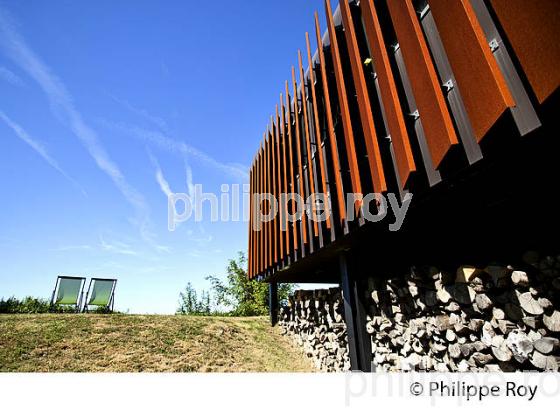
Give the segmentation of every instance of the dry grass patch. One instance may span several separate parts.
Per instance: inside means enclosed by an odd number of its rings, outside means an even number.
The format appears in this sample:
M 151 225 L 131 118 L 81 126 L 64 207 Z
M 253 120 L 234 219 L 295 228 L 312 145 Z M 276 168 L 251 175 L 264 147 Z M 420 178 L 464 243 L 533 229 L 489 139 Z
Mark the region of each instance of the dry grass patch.
M 100 315 L 62 314 L 52 315 L 43 314 L 39 315 L 0 315 L 0 372 L 181 372 L 202 371 L 227 372 L 274 372 L 313 371 L 312 364 L 275 329 L 270 327 L 267 318 L 261 317 L 242 318 L 147 315 Z

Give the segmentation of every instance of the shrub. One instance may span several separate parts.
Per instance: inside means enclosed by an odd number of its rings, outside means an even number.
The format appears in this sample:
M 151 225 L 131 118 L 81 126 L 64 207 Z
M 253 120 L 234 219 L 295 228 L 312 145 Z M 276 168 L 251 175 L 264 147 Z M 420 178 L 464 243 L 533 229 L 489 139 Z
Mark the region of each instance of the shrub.
M 50 306 L 50 301 L 47 299 L 28 296 L 20 300 L 13 296 L 7 299 L 0 299 L 0 314 L 27 314 L 50 313 L 71 313 L 75 312 L 75 308 L 70 306 Z
M 210 281 L 213 290 L 216 295 L 216 299 L 217 303 L 230 309 L 229 314 L 236 316 L 246 316 L 265 315 L 269 313 L 269 287 L 268 283 L 260 282 L 253 280 L 249 280 L 246 271 L 247 258 L 243 252 L 239 252 L 237 259 L 231 259 L 228 264 L 226 278 L 225 282 L 214 276 L 208 276 L 206 279 Z M 294 289 L 294 285 L 290 284 L 280 284 L 278 287 L 278 297 L 281 303 L 286 301 L 289 295 Z
M 210 293 L 203 290 L 200 299 L 199 299 L 196 291 L 189 281 L 184 291 L 180 293 L 179 306 L 177 310 L 177 314 L 190 315 L 208 315 L 212 313 L 211 304 Z

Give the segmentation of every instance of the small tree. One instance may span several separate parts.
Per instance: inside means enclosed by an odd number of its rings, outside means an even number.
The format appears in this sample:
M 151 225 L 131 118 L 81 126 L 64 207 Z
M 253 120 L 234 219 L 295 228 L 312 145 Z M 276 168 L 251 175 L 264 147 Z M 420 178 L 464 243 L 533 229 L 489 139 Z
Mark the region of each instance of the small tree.
M 239 252 L 237 259 L 230 259 L 227 268 L 227 275 L 224 282 L 215 276 L 208 276 L 206 279 L 210 281 L 216 296 L 216 302 L 226 307 L 231 309 L 230 314 L 234 316 L 243 316 L 266 315 L 269 311 L 269 287 L 267 283 L 249 280 L 246 271 L 247 258 L 243 252 Z M 278 296 L 281 301 L 287 300 L 289 293 L 293 291 L 294 286 L 290 284 L 281 284 L 278 288 Z
M 192 315 L 207 315 L 211 313 L 211 304 L 210 293 L 203 290 L 200 299 L 199 299 L 196 291 L 189 281 L 184 291 L 179 294 L 179 306 L 177 310 L 177 314 Z

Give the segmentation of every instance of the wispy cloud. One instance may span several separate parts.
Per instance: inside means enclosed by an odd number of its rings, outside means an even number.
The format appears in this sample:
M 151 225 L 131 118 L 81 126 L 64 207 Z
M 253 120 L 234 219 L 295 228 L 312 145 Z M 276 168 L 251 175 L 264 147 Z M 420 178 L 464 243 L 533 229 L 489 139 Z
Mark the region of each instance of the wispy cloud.
M 193 178 L 192 169 L 189 164 L 186 158 L 185 157 L 184 161 L 186 176 L 187 192 L 190 198 L 193 199 L 195 195 L 195 187 L 193 182 Z
M 167 122 L 163 118 L 153 115 L 143 108 L 139 108 L 135 106 L 128 101 L 115 96 L 111 94 L 110 95 L 114 101 L 134 114 L 139 116 L 158 127 L 160 129 L 167 132 L 168 128 Z
M 54 113 L 64 125 L 68 127 L 84 146 L 99 168 L 106 174 L 129 203 L 135 208 L 136 216 L 130 220 L 139 227 L 141 236 L 159 250 L 163 250 L 166 247 L 159 247 L 155 242 L 155 236 L 150 229 L 151 224 L 149 215 L 150 211 L 145 199 L 134 187 L 129 184 L 118 166 L 110 157 L 100 142 L 97 133 L 87 125 L 81 114 L 74 105 L 73 99 L 60 79 L 54 75 L 49 67 L 36 55 L 16 29 L 12 19 L 6 11 L 0 9 L 0 45 L 8 56 L 24 71 L 37 82 L 48 98 Z
M 170 137 L 163 131 L 158 131 L 148 130 L 134 125 L 120 124 L 115 124 L 105 123 L 109 126 L 133 137 L 146 141 L 172 153 L 180 155 L 184 158 L 194 159 L 212 168 L 219 170 L 232 177 L 243 182 L 248 181 L 248 173 L 245 167 L 236 163 L 222 163 L 204 152 L 182 141 L 177 140 Z
M 32 138 L 21 126 L 10 119 L 4 112 L 0 110 L 0 119 L 4 121 L 8 127 L 10 127 L 19 138 L 27 144 L 38 154 L 52 167 L 78 188 L 85 197 L 87 193 L 79 183 L 71 177 L 61 168 L 56 160 L 50 156 L 45 147 L 38 141 Z
M 104 239 L 103 236 L 100 236 L 100 246 L 103 250 L 122 255 L 128 255 L 135 256 L 139 254 L 136 251 L 132 249 L 130 245 L 122 242 L 116 241 L 109 242 Z
M 155 169 L 155 178 L 162 192 L 168 197 L 174 194 L 168 181 L 166 180 L 158 160 L 155 157 L 149 149 L 147 152 L 151 162 Z M 197 233 L 192 229 L 188 229 L 186 232 L 188 240 L 201 245 L 210 243 L 213 239 L 212 235 L 207 234 L 204 228 L 201 224 L 197 224 L 196 227 Z M 193 181 L 193 177 L 192 170 L 185 158 L 185 167 L 187 192 L 192 202 L 195 192 L 195 187 Z M 191 202 L 191 207 L 195 204 Z
M 147 153 L 151 163 L 155 169 L 155 177 L 158 184 L 162 192 L 168 197 L 173 195 L 173 191 L 172 191 L 168 182 L 165 178 L 162 170 L 159 164 L 159 162 L 151 152 L 147 148 Z
M 0 78 L 9 83 L 15 86 L 23 86 L 24 82 L 14 73 L 5 67 L 0 67 Z
M 53 250 L 61 252 L 73 251 L 80 250 L 91 250 L 94 248 L 90 245 L 64 245 L 54 249 Z

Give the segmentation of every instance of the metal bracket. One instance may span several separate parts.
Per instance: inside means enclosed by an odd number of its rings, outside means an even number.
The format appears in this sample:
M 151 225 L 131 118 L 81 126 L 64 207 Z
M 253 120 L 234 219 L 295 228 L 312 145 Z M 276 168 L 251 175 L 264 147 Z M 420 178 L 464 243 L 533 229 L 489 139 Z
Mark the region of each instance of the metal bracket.
M 385 139 L 389 142 L 392 143 L 392 138 L 390 134 L 385 137 L 383 138 Z
M 419 11 L 419 14 L 420 20 L 427 14 L 430 9 L 429 5 L 427 3 L 426 5 L 423 9 Z
M 499 48 L 499 44 L 498 40 L 494 38 L 489 43 L 490 48 L 492 52 L 494 52 Z
M 419 112 L 420 111 L 416 110 L 415 111 L 409 114 L 415 121 L 419 119 L 420 117 Z
M 400 48 L 400 44 L 398 43 L 394 44 L 392 46 L 394 52 L 397 52 Z
M 448 93 L 454 88 L 454 84 L 452 80 L 453 79 L 450 79 L 443 84 L 442 85 L 445 89 L 446 93 Z

